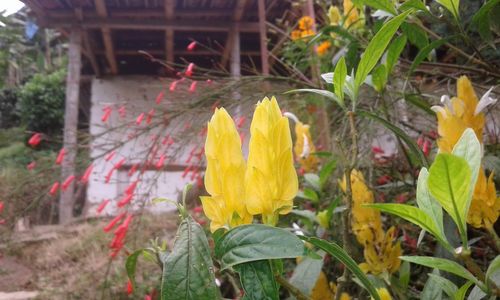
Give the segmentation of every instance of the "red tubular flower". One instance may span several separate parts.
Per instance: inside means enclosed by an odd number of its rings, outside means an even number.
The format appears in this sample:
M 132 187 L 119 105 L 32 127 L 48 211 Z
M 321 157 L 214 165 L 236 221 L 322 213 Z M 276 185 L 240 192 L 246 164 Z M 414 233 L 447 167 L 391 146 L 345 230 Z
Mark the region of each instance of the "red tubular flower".
M 206 83 L 210 85 L 212 82 L 212 80 L 211 79 L 207 79 L 206 82 Z
M 121 118 L 127 117 L 126 116 L 126 108 L 125 106 L 121 106 L 118 110 L 118 112 Z
M 120 208 L 130 203 L 133 197 L 133 194 L 126 194 L 117 204 L 118 207 Z
M 189 43 L 186 49 L 188 50 L 186 51 L 193 51 L 195 48 L 197 44 L 196 41 L 191 41 L 193 42 Z
M 372 152 L 375 154 L 384 154 L 384 152 L 382 148 L 375 146 L 372 147 Z
M 161 169 L 163 167 L 166 156 L 163 154 L 162 154 L 159 159 L 157 163 L 156 162 L 156 167 L 157 169 Z
M 34 169 L 35 169 L 36 165 L 36 161 L 33 161 L 27 165 L 27 169 L 30 171 Z
M 127 295 L 131 295 L 133 292 L 133 288 L 132 284 L 130 280 L 128 280 L 127 285 L 127 291 L 126 289 Z
M 383 175 L 378 178 L 377 179 L 376 181 L 378 185 L 383 185 L 389 182 L 390 182 L 391 178 L 389 175 Z
M 145 114 L 143 113 L 141 113 L 141 115 L 140 113 L 136 119 L 136 125 L 140 125 L 142 122 L 144 118 Z
M 96 210 L 96 213 L 99 214 L 101 213 L 108 204 L 110 201 L 110 199 L 106 199 L 104 200 L 103 200 Z
M 85 184 L 86 183 L 87 183 L 91 174 L 92 174 L 93 168 L 94 167 L 93 164 L 90 164 L 85 171 L 80 181 Z
M 138 181 L 139 180 L 137 180 L 133 182 L 126 188 L 125 193 L 128 194 L 133 194 L 136 188 Z
M 157 96 L 155 102 L 157 103 L 155 104 L 160 104 L 164 97 L 164 91 L 162 90 Z
M 73 175 L 71 175 L 67 177 L 64 182 L 63 182 L 61 187 L 64 192 L 71 184 L 75 178 L 75 176 Z
M 196 90 L 197 82 L 195 81 L 193 81 L 190 86 L 189 88 L 189 92 L 194 93 Z
M 138 165 L 139 164 L 133 164 L 129 171 L 127 175 L 130 177 L 137 171 Z
M 153 109 L 151 109 L 148 113 L 146 121 L 147 124 L 150 124 L 152 121 L 153 116 L 154 118 L 155 110 Z
M 6 224 L 6 220 L 4 219 L 0 219 L 0 225 L 2 225 Z
M 238 128 L 241 128 L 244 124 L 246 120 L 246 117 L 244 116 L 243 116 L 239 117 L 239 118 L 236 125 L 237 125 Z
M 126 213 L 124 212 L 118 215 L 109 222 L 103 229 L 104 232 L 108 232 L 124 217 Z
M 65 148 L 61 148 L 56 159 L 55 164 L 57 165 L 61 165 L 62 162 L 66 153 Z
M 36 147 L 41 141 L 41 135 L 40 133 L 36 133 L 32 135 L 28 142 L 29 145 L 33 147 Z
M 113 158 L 116 153 L 116 151 L 114 151 L 110 152 L 110 153 L 106 155 L 105 160 L 105 161 L 109 161 Z
M 122 167 L 126 160 L 126 158 L 122 158 L 121 160 L 117 162 L 114 166 L 114 169 L 120 169 Z
M 111 107 L 108 106 L 103 109 L 104 112 L 101 118 L 101 121 L 104 123 L 106 123 L 108 120 L 112 112 L 112 111 Z
M 49 189 L 49 194 L 52 196 L 54 196 L 57 192 L 59 188 L 60 184 L 59 182 L 55 182 L 52 186 L 50 190 Z
M 194 67 L 195 66 L 194 63 L 190 63 L 187 68 L 185 74 L 186 76 L 191 77 L 193 73 Z
M 188 165 L 184 170 L 183 175 L 182 173 L 182 178 L 185 178 L 190 171 L 191 171 L 192 165 Z
M 425 156 L 429 155 L 431 146 L 431 142 L 429 140 L 425 140 L 424 144 L 423 145 L 422 150 Z
M 152 300 L 152 299 L 151 295 L 145 295 L 144 298 L 144 300 Z
M 2 213 L 4 209 L 4 205 L 3 201 L 0 201 L 0 213 Z
M 176 88 L 178 81 L 174 81 L 170 84 L 169 89 L 169 91 L 172 92 L 174 92 Z
M 418 147 L 422 148 L 423 146 L 424 141 L 424 137 L 421 135 L 420 135 L 417 140 L 417 143 Z
M 105 183 L 109 183 L 113 174 L 113 173 L 115 170 L 114 166 L 108 173 L 105 178 Z

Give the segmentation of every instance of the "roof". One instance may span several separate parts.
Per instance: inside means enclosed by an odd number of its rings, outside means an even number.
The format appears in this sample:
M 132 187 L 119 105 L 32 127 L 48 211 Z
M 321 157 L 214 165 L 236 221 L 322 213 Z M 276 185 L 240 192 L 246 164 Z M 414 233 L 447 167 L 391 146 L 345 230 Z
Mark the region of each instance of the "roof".
M 173 64 L 184 64 L 188 62 L 194 62 L 202 67 L 226 69 L 231 47 L 231 37 L 238 23 L 240 35 L 242 70 L 245 64 L 258 71 L 261 66 L 260 35 L 258 3 L 260 0 L 21 0 L 34 12 L 38 24 L 44 27 L 59 29 L 66 34 L 72 27 L 77 26 L 83 29 L 84 74 L 142 74 L 173 75 L 172 71 L 152 61 L 146 53 L 160 60 Z M 289 0 L 263 0 L 266 22 L 272 22 L 285 18 L 291 5 Z M 199 44 L 194 52 L 186 50 L 186 46 L 193 41 Z

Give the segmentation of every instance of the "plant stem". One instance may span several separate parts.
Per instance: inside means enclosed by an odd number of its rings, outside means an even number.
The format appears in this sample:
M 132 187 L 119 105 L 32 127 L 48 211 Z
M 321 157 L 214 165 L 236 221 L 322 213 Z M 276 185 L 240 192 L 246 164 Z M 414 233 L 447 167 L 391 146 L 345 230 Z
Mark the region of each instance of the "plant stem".
M 500 239 L 495 230 L 493 227 L 494 226 L 486 226 L 486 228 L 488 232 L 492 238 L 497 252 L 500 252 Z
M 350 161 L 345 171 L 346 188 L 345 197 L 345 202 L 346 208 L 342 216 L 343 230 L 343 249 L 348 253 L 352 253 L 351 248 L 350 237 L 351 215 L 353 199 L 351 180 L 352 170 L 355 169 L 357 162 L 358 151 L 358 146 L 357 142 L 358 138 L 358 133 L 355 124 L 355 117 L 354 112 L 351 111 L 347 113 L 349 121 L 351 138 L 352 145 Z M 338 300 L 347 287 L 351 279 L 351 274 L 348 268 L 344 268 L 342 276 L 337 279 L 337 291 L 335 297 L 336 300 Z
M 277 282 L 287 290 L 298 300 L 311 300 L 308 296 L 304 295 L 300 290 L 291 284 L 285 279 L 281 276 L 280 275 L 276 275 L 275 278 Z

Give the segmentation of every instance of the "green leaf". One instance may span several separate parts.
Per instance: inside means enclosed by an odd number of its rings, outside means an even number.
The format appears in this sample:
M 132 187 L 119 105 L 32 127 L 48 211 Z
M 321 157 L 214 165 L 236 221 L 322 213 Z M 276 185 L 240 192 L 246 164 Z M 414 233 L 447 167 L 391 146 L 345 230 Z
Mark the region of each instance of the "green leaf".
M 394 66 L 397 62 L 407 42 L 407 39 L 405 35 L 404 35 L 397 37 L 389 46 L 387 50 L 385 65 L 386 65 L 386 71 L 388 75 L 391 74 Z
M 441 287 L 444 292 L 451 298 L 455 295 L 458 290 L 458 288 L 454 283 L 447 279 L 439 275 L 429 273 L 429 279 L 427 280 L 433 280 L 437 282 Z
M 144 249 L 139 249 L 134 252 L 128 256 L 126 261 L 125 266 L 127 272 L 127 276 L 135 289 L 135 279 L 136 267 L 139 256 L 145 251 L 147 251 Z
M 244 263 L 234 266 L 235 270 L 239 273 L 240 281 L 245 292 L 246 299 L 259 300 L 263 299 L 268 300 L 279 300 L 279 291 L 269 260 L 261 260 L 259 261 L 255 261 Z
M 479 281 L 475 276 L 462 266 L 455 262 L 447 259 L 433 257 L 423 256 L 401 256 L 400 259 L 413 263 L 421 265 L 432 268 L 436 268 L 442 271 L 448 272 L 474 282 L 476 284 L 481 287 L 484 287 L 484 284 Z
M 301 236 L 301 240 L 302 239 L 318 247 L 326 252 L 331 255 L 342 263 L 359 279 L 363 286 L 370 294 L 375 300 L 380 300 L 378 293 L 375 288 L 371 282 L 366 276 L 355 261 L 338 245 L 333 242 L 329 242 L 318 238 Z
M 296 287 L 305 295 L 311 296 L 311 292 L 315 285 L 322 269 L 323 265 L 323 259 L 316 259 L 305 257 L 295 268 L 289 282 Z
M 359 111 L 358 114 L 365 117 L 369 118 L 380 123 L 390 130 L 404 142 L 408 147 L 411 153 L 413 153 L 419 160 L 419 164 L 422 166 L 427 167 L 428 165 L 427 159 L 422 151 L 418 146 L 415 141 L 411 138 L 403 131 L 399 128 L 390 122 L 386 120 L 371 112 L 365 111 Z
M 391 14 L 396 15 L 397 13 L 396 9 L 394 6 L 393 2 L 389 0 L 355 0 L 354 3 L 371 6 L 371 7 L 391 13 Z
M 409 285 L 411 273 L 410 264 L 407 262 L 403 262 L 399 270 L 399 281 L 401 285 L 404 289 L 407 289 L 408 285 Z
M 423 211 L 416 207 L 409 205 L 404 204 L 388 203 L 376 203 L 372 204 L 366 204 L 362 206 L 378 209 L 384 212 L 396 215 L 412 223 L 417 225 L 426 231 L 430 233 L 448 250 L 453 251 L 453 248 L 449 244 L 446 238 L 443 233 L 439 231 L 434 222 L 432 218 Z
M 375 35 L 369 43 L 366 49 L 362 55 L 355 75 L 354 86 L 355 90 L 357 91 L 373 68 L 374 68 L 401 24 L 406 18 L 411 11 L 407 11 L 397 16 L 385 23 L 379 31 Z
M 315 190 L 317 191 L 321 191 L 321 187 L 320 180 L 319 176 L 313 173 L 306 173 L 305 175 L 304 173 L 304 178 L 307 184 Z
M 324 187 L 331 175 L 334 170 L 335 170 L 337 162 L 336 160 L 331 160 L 323 166 L 319 173 L 319 178 L 321 190 Z
M 418 207 L 430 217 L 434 222 L 439 232 L 444 236 L 443 217 L 442 208 L 436 200 L 432 198 L 428 186 L 428 178 L 429 174 L 427 168 L 422 168 L 420 171 L 417 183 L 416 199 Z
M 449 214 L 457 225 L 462 238 L 462 242 L 465 244 L 467 240 L 466 224 L 466 220 L 470 195 L 469 191 L 471 188 L 471 171 L 469 166 L 463 158 L 451 154 L 441 153 L 437 155 L 435 160 L 429 171 L 428 186 L 431 194 Z
M 460 19 L 459 12 L 459 8 L 460 0 L 437 0 L 437 2 L 441 4 L 443 6 L 454 16 L 457 21 Z
M 422 49 L 426 47 L 429 43 L 429 39 L 427 33 L 421 28 L 415 24 L 411 23 L 405 23 L 401 25 L 402 31 L 404 32 L 408 39 L 410 43 L 416 46 L 420 49 Z
M 491 41 L 493 37 L 492 32 L 490 28 L 490 21 L 489 14 L 496 5 L 500 4 L 500 0 L 490 0 L 485 2 L 483 6 L 474 14 L 471 21 L 471 25 L 474 26 L 481 37 L 484 41 L 489 42 Z
M 495 274 L 500 272 L 500 255 L 497 255 L 493 261 L 490 264 L 486 272 L 485 277 L 485 279 L 488 286 L 490 281 L 494 282 L 493 278 Z
M 219 299 L 220 297 L 215 283 L 214 270 L 209 247 L 203 228 L 188 215 L 181 223 L 177 232 L 177 237 L 172 252 L 166 259 L 163 266 L 163 273 L 161 287 L 161 300 L 191 299 L 196 300 L 205 300 Z
M 453 38 L 454 36 L 443 39 L 435 40 L 420 50 L 410 66 L 408 73 L 408 76 L 412 74 L 415 70 L 423 61 L 425 59 L 428 57 L 432 50 L 438 48 Z
M 284 94 L 294 93 L 298 93 L 305 92 L 312 93 L 323 96 L 324 97 L 331 100 L 335 101 L 339 106 L 344 107 L 344 105 L 342 101 L 333 93 L 329 91 L 325 90 L 317 89 L 296 89 L 285 92 Z
M 299 191 L 299 192 L 297 195 L 297 197 L 303 198 L 311 201 L 314 203 L 318 203 L 319 201 L 319 197 L 317 193 L 317 192 L 312 189 L 308 188 L 304 188 L 303 191 Z
M 464 300 L 467 292 L 470 287 L 472 286 L 473 282 L 471 281 L 469 281 L 460 288 L 454 296 L 453 299 L 456 300 Z
M 442 298 L 442 286 L 437 282 L 433 280 L 429 279 L 428 279 L 425 284 L 422 293 L 420 294 L 420 298 L 423 299 L 432 299 L 441 300 Z M 440 273 L 438 269 L 433 269 L 432 275 L 433 274 L 439 275 Z
M 317 223 L 317 221 L 316 214 L 312 211 L 308 210 L 304 210 L 294 209 L 290 212 L 300 217 L 304 218 L 308 220 L 312 223 Z
M 252 261 L 268 259 L 295 258 L 304 254 L 304 244 L 297 236 L 288 231 L 283 229 L 260 224 L 252 224 L 239 226 L 230 230 L 220 239 L 215 248 L 215 255 L 220 261 L 223 270 L 238 264 Z
M 405 11 L 413 8 L 419 10 L 426 12 L 428 12 L 427 8 L 423 2 L 421 1 L 423 0 L 407 0 L 399 6 L 399 10 L 401 11 Z
M 385 65 L 381 64 L 378 65 L 378 66 L 374 68 L 372 74 L 371 73 L 372 82 L 374 89 L 379 93 L 383 91 L 387 82 L 387 76 L 388 76 Z
M 452 154 L 462 158 L 467 162 L 470 168 L 471 172 L 471 176 L 470 185 L 475 186 L 479 172 L 481 164 L 482 154 L 482 148 L 481 144 L 476 135 L 473 129 L 467 128 L 462 135 L 457 143 L 452 150 Z M 468 202 L 466 205 L 466 210 L 468 213 L 470 203 L 472 199 L 473 188 L 470 188 L 468 198 L 469 196 Z
M 431 109 L 431 107 L 428 102 L 423 99 L 420 94 L 404 94 L 404 99 L 409 103 L 420 109 L 426 113 L 430 116 L 435 116 L 435 112 Z
M 345 81 L 347 74 L 347 69 L 345 61 L 345 57 L 341 57 L 336 66 L 335 69 L 333 77 L 334 91 L 343 106 L 345 102 L 344 99 L 344 87 Z

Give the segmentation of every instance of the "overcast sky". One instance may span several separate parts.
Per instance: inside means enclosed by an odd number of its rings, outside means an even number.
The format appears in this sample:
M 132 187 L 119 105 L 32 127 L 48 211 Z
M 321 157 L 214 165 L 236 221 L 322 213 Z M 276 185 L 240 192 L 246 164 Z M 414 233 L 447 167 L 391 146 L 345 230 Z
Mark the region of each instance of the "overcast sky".
M 0 11 L 4 11 L 5 9 L 6 13 L 4 14 L 8 15 L 17 12 L 20 8 L 24 6 L 24 5 L 21 1 L 17 0 L 0 0 Z

